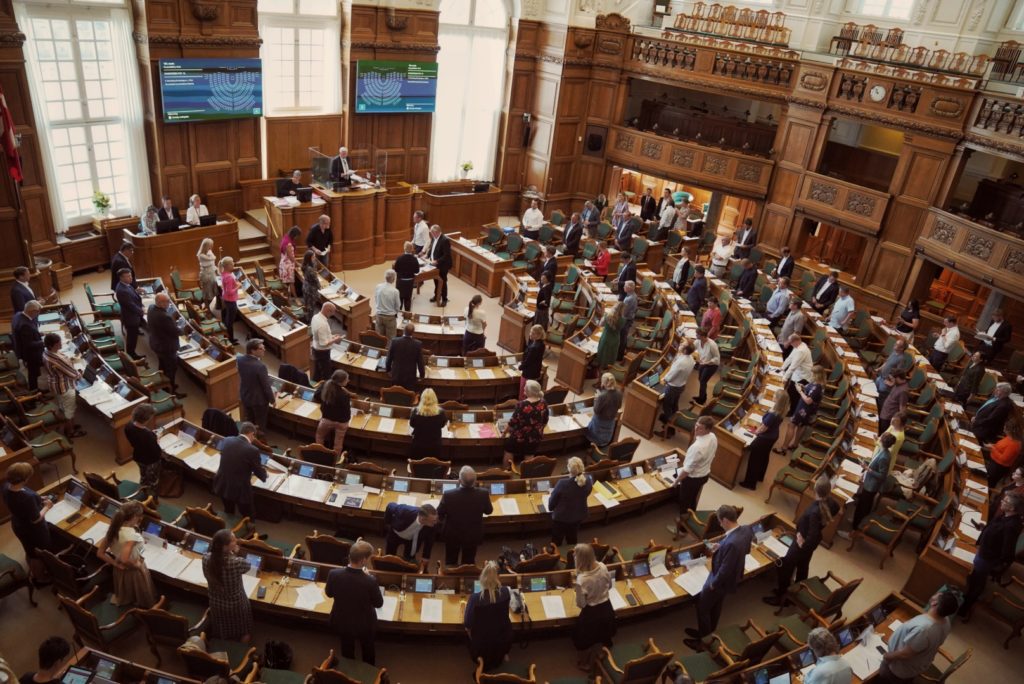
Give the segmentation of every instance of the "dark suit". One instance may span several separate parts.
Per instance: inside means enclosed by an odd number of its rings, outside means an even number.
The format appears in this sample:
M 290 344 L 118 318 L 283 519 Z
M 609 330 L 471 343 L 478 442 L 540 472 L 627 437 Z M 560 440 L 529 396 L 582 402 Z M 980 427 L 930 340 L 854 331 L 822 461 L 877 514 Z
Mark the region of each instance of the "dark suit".
M 795 261 L 791 256 L 789 257 L 783 257 L 779 262 L 775 273 L 775 277 L 784 277 L 791 278 L 794 269 Z
M 620 270 L 620 272 L 617 278 L 617 286 L 618 300 L 621 301 L 625 299 L 626 295 L 624 287 L 624 283 L 628 281 L 632 281 L 636 282 L 637 274 L 636 263 L 630 262 Z
M 386 534 L 385 553 L 393 555 L 398 552 L 400 546 L 403 550 L 403 556 L 408 559 L 413 559 L 419 551 L 423 559 L 430 559 L 434 538 L 435 527 L 422 526 L 416 538 L 416 547 L 413 546 L 413 541 L 401 537 L 396 533 L 404 531 L 417 522 L 420 509 L 416 506 L 394 503 L 389 503 L 386 508 L 384 518 Z
M 707 294 L 707 279 L 699 276 L 694 278 L 687 293 L 686 298 L 687 304 L 694 315 L 698 315 L 701 308 L 705 302 Z
M 812 307 L 820 313 L 829 308 L 835 301 L 838 296 L 839 285 L 838 281 L 832 283 L 818 296 L 819 290 L 828 282 L 828 276 L 824 276 L 816 282 L 812 291 L 812 298 L 817 298 L 817 304 Z
M 132 265 L 122 252 L 117 252 L 113 258 L 110 265 L 111 271 L 111 291 L 115 291 L 120 280 L 118 273 L 122 268 L 127 268 L 131 270 L 132 274 L 131 282 L 132 288 L 137 286 L 136 274 Z
M 330 169 L 330 180 L 346 183 L 351 183 L 350 177 L 344 174 L 353 171 L 349 157 L 345 157 L 344 160 L 339 156 L 332 157 Z
M 748 525 L 738 526 L 723 539 L 712 557 L 712 570 L 698 597 L 697 611 L 698 623 L 698 630 L 702 638 L 714 632 L 717 626 L 725 599 L 728 594 L 734 593 L 744 573 L 745 556 L 749 553 L 754 535 L 752 529 Z
M 974 559 L 972 571 L 968 576 L 964 602 L 961 608 L 961 614 L 967 614 L 974 603 L 982 595 L 989 576 L 1002 571 L 1014 561 L 1017 541 L 1020 536 L 1024 522 L 1021 514 L 1010 516 L 1002 514 L 992 519 L 981 532 L 977 541 L 977 552 Z
M 243 516 L 254 517 L 254 500 L 251 482 L 252 474 L 262 481 L 267 481 L 268 475 L 260 460 L 259 450 L 242 436 L 226 437 L 223 443 L 219 467 L 213 481 L 213 493 L 221 497 L 226 513 L 233 514 L 237 505 L 239 511 Z
M 438 508 L 439 519 L 444 525 L 442 536 L 445 542 L 445 562 L 447 566 L 456 566 L 460 564 L 474 564 L 477 548 L 483 537 L 483 517 L 494 512 L 489 493 L 477 487 L 468 488 L 461 486 L 447 492 L 443 495 Z
M 742 271 L 738 279 L 737 286 L 737 294 L 741 297 L 749 299 L 753 294 L 756 284 L 758 276 L 758 272 L 756 268 L 749 268 Z
M 998 327 L 991 343 L 987 342 L 982 342 L 980 349 L 987 361 L 996 357 L 1007 342 L 1011 339 L 1012 333 L 1012 327 L 1009 321 L 1004 319 Z
M 993 400 L 988 400 L 977 411 L 971 423 L 971 429 L 979 441 L 983 443 L 992 443 L 998 441 L 1003 431 L 1005 423 L 1013 408 L 1013 402 L 1008 396 Z
M 180 346 L 179 331 L 174 320 L 168 311 L 152 304 L 147 311 L 147 321 L 150 347 L 157 356 L 159 368 L 168 378 L 171 384 L 172 390 L 176 390 L 177 352 Z
M 125 352 L 134 359 L 137 355 L 136 349 L 139 332 L 143 322 L 143 316 L 142 299 L 131 284 L 119 282 L 114 291 L 116 299 L 120 307 L 120 315 L 125 337 Z
M 427 246 L 426 255 L 429 260 L 437 260 L 438 280 L 435 280 L 435 286 L 434 299 L 443 302 L 447 302 L 448 294 L 447 275 L 452 266 L 451 247 L 450 241 L 445 234 L 441 234 Z
M 26 303 L 36 298 L 34 292 L 30 289 L 28 285 L 16 280 L 11 286 L 10 295 L 13 310 L 14 314 L 23 311 Z
M 158 211 L 158 220 L 163 221 L 173 220 L 180 223 L 181 221 L 181 215 L 179 211 L 176 207 L 172 206 L 170 213 L 165 208 L 161 207 Z
M 394 338 L 390 342 L 386 360 L 386 369 L 395 383 L 412 391 L 418 391 L 418 379 L 425 377 L 425 368 L 422 350 L 422 343 L 413 337 L 404 335 Z
M 341 656 L 354 660 L 356 640 L 360 641 L 363 662 L 375 664 L 374 639 L 377 619 L 376 608 L 383 606 L 383 596 L 375 579 L 360 569 L 346 567 L 332 570 L 329 574 L 325 586 L 325 595 L 334 600 L 329 621 L 332 628 L 339 634 L 341 642 Z
M 274 397 L 267 368 L 260 359 L 248 354 L 237 354 L 236 361 L 240 384 L 240 399 L 245 419 L 255 423 L 261 430 L 266 428 L 270 404 Z
M 585 223 L 587 227 L 595 230 L 600 221 L 600 211 L 595 207 L 589 209 L 585 208 L 581 213 L 581 220 Z
M 546 274 L 549 282 L 554 283 L 557 272 L 557 260 L 555 257 L 551 257 L 544 262 L 541 273 Z
M 397 275 L 397 281 L 396 286 L 400 294 L 402 308 L 407 311 L 411 311 L 412 296 L 415 284 L 415 276 L 420 272 L 420 263 L 415 255 L 402 253 L 395 261 L 393 267 Z
M 804 540 L 804 546 L 800 546 L 793 540 L 785 556 L 781 559 L 777 572 L 777 595 L 782 596 L 786 591 L 795 577 L 797 583 L 807 579 L 809 572 L 809 566 L 812 555 L 822 540 L 822 533 L 826 525 L 821 506 L 821 502 L 815 501 L 810 504 L 797 521 L 796 528 Z M 830 519 L 839 513 L 839 505 L 832 500 L 828 500 L 827 504 L 829 509 Z
M 757 239 L 757 230 L 752 227 L 744 240 L 745 229 L 738 229 L 736 232 L 737 245 L 734 253 L 737 258 L 745 258 L 749 257 L 752 247 L 756 245 Z
M 278 197 L 286 197 L 291 195 L 295 195 L 298 189 L 304 186 L 300 183 L 296 183 L 289 178 L 278 181 L 277 188 L 276 187 Z
M 652 195 L 645 194 L 641 196 L 640 203 L 641 210 L 640 213 L 640 218 L 644 221 L 649 221 L 658 217 L 660 212 L 659 203 Z
M 11 326 L 13 337 L 14 349 L 17 357 L 25 363 L 28 375 L 28 387 L 33 390 L 38 389 L 38 379 L 41 371 L 44 346 L 38 327 L 38 319 L 33 319 L 22 311 L 15 314 Z
M 570 224 L 565 230 L 563 237 L 564 252 L 574 257 L 578 254 L 583 233 L 583 223 Z
M 636 217 L 632 217 L 623 223 L 616 235 L 615 242 L 616 247 L 621 251 L 629 251 L 631 247 L 634 233 L 639 229 L 641 222 Z

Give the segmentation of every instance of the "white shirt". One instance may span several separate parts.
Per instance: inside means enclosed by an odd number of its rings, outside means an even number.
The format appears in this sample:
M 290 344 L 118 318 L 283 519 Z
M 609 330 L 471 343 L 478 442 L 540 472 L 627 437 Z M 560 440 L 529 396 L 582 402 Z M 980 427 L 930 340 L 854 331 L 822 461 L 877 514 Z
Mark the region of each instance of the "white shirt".
M 939 334 L 934 345 L 934 349 L 941 353 L 948 353 L 954 344 L 960 340 L 960 332 L 958 326 L 954 326 L 950 328 L 944 328 Z
M 783 379 L 787 381 L 791 380 L 795 382 L 808 381 L 812 380 L 813 362 L 811 351 L 807 344 L 802 344 L 798 347 L 794 347 L 790 354 L 785 360 L 782 367 L 783 373 Z
M 852 668 L 838 654 L 820 657 L 813 669 L 808 672 L 804 679 L 804 684 L 851 684 L 853 675 Z
M 672 280 L 677 283 L 679 282 L 682 276 L 683 270 L 689 262 L 689 259 L 684 255 L 679 260 L 674 270 Z
M 1004 321 L 998 321 L 1000 322 L 993 321 L 990 325 L 988 329 L 986 334 L 990 337 L 994 337 L 999 329 L 1003 322 Z
M 696 345 L 698 353 L 698 362 L 702 365 L 720 365 L 720 352 L 717 343 L 713 340 L 709 338 L 706 342 L 702 343 L 698 338 Z
M 714 265 L 721 266 L 727 265 L 737 244 L 731 241 L 727 244 L 720 238 L 715 244 L 712 251 L 712 261 Z
M 661 228 L 671 228 L 675 222 L 676 210 L 674 206 L 670 205 L 666 205 L 663 211 L 662 210 L 659 226 Z
M 523 227 L 532 230 L 539 230 L 540 227 L 544 225 L 544 217 L 542 211 L 539 209 L 531 207 L 525 211 L 522 220 Z
M 790 260 L 791 262 L 791 257 L 783 257 L 779 262 L 775 272 L 777 273 L 781 272 L 785 267 Z
M 815 299 L 820 299 L 826 290 L 834 284 L 826 279 L 822 286 L 817 291 L 814 296 Z
M 686 452 L 682 468 L 687 473 L 688 477 L 698 478 L 708 476 L 711 470 L 711 466 L 717 451 L 717 437 L 710 431 L 708 434 L 694 438 Z
M 473 312 L 472 317 L 468 313 L 468 309 L 467 307 L 466 327 L 466 331 L 472 334 L 484 334 L 484 325 L 486 321 L 485 313 L 478 306 Z
M 207 207 L 201 204 L 198 210 L 193 206 L 190 205 L 186 213 L 186 223 L 193 225 L 199 225 L 201 217 L 210 215 L 209 214 Z
M 310 326 L 312 337 L 312 346 L 314 350 L 322 351 L 330 348 L 334 336 L 331 330 L 329 320 L 322 312 L 318 312 L 312 318 Z
M 422 248 L 426 247 L 430 241 L 429 226 L 425 220 L 421 220 L 413 226 L 413 244 Z
M 415 555 L 418 549 L 418 535 L 423 526 L 418 518 L 403 530 L 393 530 L 398 537 L 412 542 L 409 552 L 409 555 Z
M 695 361 L 691 354 L 687 354 L 680 352 L 673 361 L 669 369 L 664 376 L 663 380 L 665 384 L 677 388 L 685 386 L 695 366 Z
M 401 307 L 401 297 L 399 292 L 396 287 L 385 282 L 377 285 L 375 289 L 375 308 L 378 316 L 393 316 L 397 315 Z

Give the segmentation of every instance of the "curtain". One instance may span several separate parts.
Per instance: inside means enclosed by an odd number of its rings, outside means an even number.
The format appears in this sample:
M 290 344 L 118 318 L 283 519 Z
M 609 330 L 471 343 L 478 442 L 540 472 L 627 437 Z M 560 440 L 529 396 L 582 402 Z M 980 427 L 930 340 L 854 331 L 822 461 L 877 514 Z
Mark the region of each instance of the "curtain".
M 131 183 L 131 204 L 138 216 L 143 216 L 147 206 L 153 202 L 149 174 L 149 165 L 145 137 L 141 89 L 139 81 L 139 68 L 132 33 L 132 17 L 127 9 L 120 9 L 111 11 L 111 35 L 117 82 L 123 94 L 121 101 L 121 120 L 124 128 Z
M 322 25 L 324 37 L 323 66 L 321 70 L 323 99 L 323 113 L 333 114 L 342 112 L 341 54 L 341 22 L 337 17 L 326 18 Z

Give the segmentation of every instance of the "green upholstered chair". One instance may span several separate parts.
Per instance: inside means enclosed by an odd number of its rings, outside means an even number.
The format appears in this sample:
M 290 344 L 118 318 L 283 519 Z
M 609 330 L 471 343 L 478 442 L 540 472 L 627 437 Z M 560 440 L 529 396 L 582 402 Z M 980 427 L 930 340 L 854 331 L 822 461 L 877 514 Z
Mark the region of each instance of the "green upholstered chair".
M 99 586 L 75 600 L 58 593 L 58 600 L 71 622 L 74 629 L 74 640 L 80 646 L 90 645 L 102 651 L 109 651 L 112 644 L 137 631 L 138 625 L 131 607 L 113 605 L 105 593 L 101 592 Z

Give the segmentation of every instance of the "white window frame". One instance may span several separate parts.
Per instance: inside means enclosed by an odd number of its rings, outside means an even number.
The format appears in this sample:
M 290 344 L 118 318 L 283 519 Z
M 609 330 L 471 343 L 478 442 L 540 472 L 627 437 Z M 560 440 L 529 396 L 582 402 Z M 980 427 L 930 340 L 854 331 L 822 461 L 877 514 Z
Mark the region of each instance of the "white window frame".
M 885 6 L 881 12 L 869 12 L 864 9 L 865 0 L 850 0 L 847 5 L 847 13 L 859 16 L 892 21 L 908 21 L 913 16 L 916 4 L 922 0 L 913 0 L 905 16 L 892 14 L 892 5 L 895 0 L 885 0 Z
M 280 89 L 264 84 L 264 106 L 265 116 L 310 116 L 341 112 L 340 45 L 340 17 L 335 3 L 336 15 L 299 15 L 299 0 L 292 0 L 293 13 L 259 11 L 259 29 L 265 45 L 260 50 L 261 59 L 267 60 L 267 43 L 265 35 L 268 29 L 280 29 L 297 31 L 303 29 L 323 31 L 324 48 L 314 47 L 323 53 L 322 59 L 306 62 L 299 59 L 300 45 L 296 39 L 294 43 L 292 84 L 292 106 L 277 106 L 274 101 Z M 301 105 L 301 66 L 304 62 L 315 66 L 308 76 L 320 80 L 321 103 L 314 105 Z

